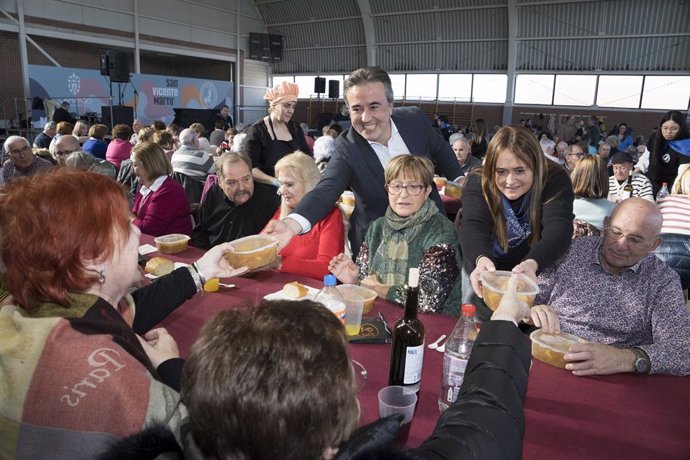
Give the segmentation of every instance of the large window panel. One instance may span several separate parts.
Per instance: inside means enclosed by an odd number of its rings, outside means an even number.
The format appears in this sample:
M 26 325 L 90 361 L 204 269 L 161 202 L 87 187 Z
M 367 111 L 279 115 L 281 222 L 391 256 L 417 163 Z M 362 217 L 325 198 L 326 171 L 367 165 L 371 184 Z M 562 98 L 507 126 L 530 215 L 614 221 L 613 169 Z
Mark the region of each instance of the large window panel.
M 447 100 L 452 101 L 467 102 L 471 101 L 472 91 L 472 74 L 440 74 L 439 78 L 438 97 L 439 100 Z
M 516 80 L 515 99 L 515 103 L 524 104 L 532 104 L 551 105 L 554 86 L 554 75 L 523 74 L 517 76 Z
M 316 99 L 317 95 L 314 91 L 314 87 L 316 75 L 310 76 L 295 76 L 295 82 L 299 87 L 299 98 L 309 99 L 310 97 Z
M 437 93 L 437 74 L 407 74 L 406 95 L 406 99 L 411 100 L 419 99 L 426 100 L 435 100 Z
M 596 75 L 557 75 L 555 84 L 554 105 L 585 106 L 590 106 L 594 104 L 594 98 L 596 87 Z
M 473 93 L 473 98 L 474 102 L 501 103 L 505 103 L 507 83 L 507 75 L 503 74 L 474 74 Z
M 637 108 L 639 107 L 643 76 L 600 75 L 599 80 L 599 87 L 597 93 L 597 106 L 604 107 Z
M 688 109 L 688 102 L 690 98 L 690 76 L 647 76 L 645 79 L 642 102 L 642 108 L 647 109 L 684 110 Z
M 274 75 L 272 78 L 273 84 L 272 82 L 272 86 L 273 86 L 277 85 L 283 81 L 285 81 L 293 83 L 294 81 L 294 76 L 278 75 Z
M 389 74 L 390 80 L 391 78 L 392 87 L 394 94 L 394 98 L 397 100 L 402 100 L 405 96 L 405 74 Z

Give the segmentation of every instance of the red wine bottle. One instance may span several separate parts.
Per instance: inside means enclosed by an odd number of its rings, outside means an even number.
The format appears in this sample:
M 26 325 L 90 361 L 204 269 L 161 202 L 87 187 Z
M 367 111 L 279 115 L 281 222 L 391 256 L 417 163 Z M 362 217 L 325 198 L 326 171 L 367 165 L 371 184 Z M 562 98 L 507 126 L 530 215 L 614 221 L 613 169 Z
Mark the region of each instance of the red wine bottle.
M 404 315 L 395 325 L 392 331 L 392 338 L 389 380 L 389 385 L 396 385 L 408 387 L 418 393 L 421 379 L 424 353 L 424 341 L 425 335 L 423 323 L 417 318 L 419 269 L 410 267 L 406 289 L 406 299 Z

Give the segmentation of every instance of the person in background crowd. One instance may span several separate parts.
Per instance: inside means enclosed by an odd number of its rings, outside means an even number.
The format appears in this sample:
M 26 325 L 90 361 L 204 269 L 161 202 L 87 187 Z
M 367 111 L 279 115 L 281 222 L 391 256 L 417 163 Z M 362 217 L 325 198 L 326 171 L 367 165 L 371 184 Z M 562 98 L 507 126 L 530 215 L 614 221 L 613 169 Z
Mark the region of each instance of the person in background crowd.
M 323 276 L 329 273 L 328 266 L 333 257 L 342 252 L 344 245 L 344 233 L 343 215 L 339 207 L 334 204 L 333 208 L 329 214 L 315 225 L 312 231 L 304 235 L 300 235 L 292 239 L 289 244 L 280 251 L 281 263 L 279 270 L 283 272 L 299 274 L 323 281 Z M 313 189 L 320 179 L 320 173 L 312 157 L 301 152 L 295 152 L 280 159 L 275 166 L 277 177 L 281 184 L 277 192 L 281 197 L 281 205 L 272 218 L 277 219 L 285 217 L 290 214 L 306 194 Z
M 171 133 L 165 130 L 160 130 L 155 132 L 153 136 L 152 141 L 160 146 L 163 150 L 165 154 L 169 161 L 170 161 L 174 152 L 173 146 L 174 142 L 173 137 Z
M 618 148 L 620 151 L 624 151 L 633 144 L 633 140 L 631 132 L 632 130 L 628 128 L 627 123 L 620 123 L 618 126 L 618 132 L 616 133 L 619 143 Z
M 252 173 L 255 180 L 260 183 L 270 185 L 277 188 L 279 184 L 275 176 L 274 166 L 280 158 L 292 152 L 299 150 L 310 155 L 313 154 L 305 139 L 305 135 L 297 122 L 292 119 L 297 103 L 299 88 L 296 84 L 284 81 L 265 92 L 264 99 L 269 102 L 269 114 L 256 122 L 247 131 L 246 150 L 254 166 Z
M 63 121 L 58 123 L 56 127 L 56 134 L 50 143 L 49 150 L 52 150 L 56 141 L 63 135 L 72 135 L 72 130 L 73 132 L 74 125 L 68 122 Z
M 181 184 L 171 177 L 172 167 L 163 150 L 157 143 L 141 142 L 132 149 L 131 156 L 134 173 L 142 184 L 135 196 L 131 210 L 135 217 L 134 224 L 144 233 L 154 236 L 178 233 L 187 235 L 191 235 L 192 230 L 191 211 L 186 193 Z
M 129 159 L 133 144 L 128 140 L 131 138 L 132 134 L 131 128 L 125 124 L 118 124 L 114 126 L 112 133 L 113 139 L 108 145 L 106 152 L 106 160 L 113 164 L 119 172 L 119 170 L 122 162 Z
M 180 146 L 179 138 L 180 130 L 179 126 L 173 123 L 171 123 L 166 127 L 166 131 L 168 131 L 173 137 L 173 147 L 176 151 Z
M 613 169 L 613 173 L 609 178 L 609 194 L 608 199 L 613 202 L 616 203 L 629 197 L 631 195 L 625 189 L 626 185 L 630 182 L 633 188 L 631 196 L 643 198 L 650 201 L 654 201 L 651 184 L 648 178 L 641 174 L 634 174 L 630 175 L 633 169 L 633 160 L 631 155 L 626 152 L 618 152 L 612 156 L 611 161 Z
M 634 172 L 637 173 L 646 174 L 649 168 L 650 157 L 650 153 L 647 147 L 647 142 L 644 136 L 637 136 L 635 144 L 636 144 L 637 156 L 638 159 L 636 163 L 634 168 Z
M 72 135 L 61 135 L 52 146 L 50 151 L 55 163 L 55 164 L 63 166 L 67 157 L 73 152 L 81 150 L 78 139 Z
M 313 149 L 315 140 L 310 134 L 309 136 L 309 131 L 310 129 L 308 124 L 303 122 L 299 124 L 301 129 L 302 129 L 304 136 L 306 142 L 310 150 L 313 152 Z
M 461 136 L 456 139 L 452 145 L 453 150 L 460 166 L 462 175 L 466 176 L 473 170 L 481 166 L 481 160 L 471 154 L 471 143 L 466 137 Z
M 293 236 L 305 233 L 328 213 L 332 205 L 348 187 L 353 191 L 357 204 L 350 218 L 349 240 L 353 251 L 357 251 L 371 222 L 385 214 L 388 206 L 388 197 L 383 187 L 385 183 L 384 170 L 391 158 L 401 154 L 410 154 L 430 158 L 439 172 L 449 179 L 455 180 L 461 176 L 461 170 L 450 146 L 430 125 L 427 117 L 416 107 L 393 108 L 394 96 L 390 76 L 380 67 L 366 67 L 355 71 L 345 80 L 344 91 L 352 122 L 352 128 L 336 138 L 336 150 L 330 161 L 319 184 L 307 195 L 291 215 L 280 221 L 275 221 L 266 229 L 268 233 L 279 238 L 280 245 L 285 246 Z M 440 210 L 445 211 L 438 192 L 434 186 L 431 196 Z
M 580 160 L 586 156 L 586 154 L 582 147 L 578 144 L 571 144 L 566 147 L 564 154 L 564 166 L 566 170 L 571 174 L 576 165 Z
M 9 136 L 3 145 L 4 154 L 9 157 L 3 164 L 2 169 L 2 173 L 3 181 L 8 183 L 18 177 L 29 176 L 49 171 L 53 166 L 50 162 L 34 155 L 31 146 L 27 140 L 20 136 Z
M 33 146 L 37 148 L 49 149 L 52 139 L 55 137 L 57 124 L 53 121 L 46 123 L 43 130 L 34 140 Z
M 77 138 L 79 142 L 80 146 L 83 146 L 85 142 L 89 139 L 89 127 L 87 123 L 78 119 L 74 125 L 73 130 L 71 134 Z
M 223 125 L 222 120 L 216 120 L 214 125 L 214 129 L 211 133 L 209 137 L 209 142 L 211 146 L 218 147 L 225 141 L 225 131 L 226 130 L 222 129 Z
M 89 138 L 83 145 L 82 150 L 100 159 L 106 159 L 107 146 L 103 139 L 108 133 L 108 126 L 101 124 L 94 124 L 89 130 Z
M 216 155 L 220 155 L 224 153 L 232 151 L 232 147 L 234 138 L 239 132 L 234 128 L 228 128 L 225 133 L 226 138 L 219 146 L 216 150 Z
M 97 458 L 115 440 L 136 432 L 155 422 L 163 424 L 179 435 L 179 428 L 187 413 L 178 395 L 182 364 L 175 341 L 163 328 L 153 328 L 186 300 L 202 291 L 201 278 L 236 276 L 247 270 L 233 270 L 222 255 L 232 247 L 225 245 L 215 248 L 196 261 L 195 267 L 184 267 L 128 294 L 130 287 L 141 280 L 137 263 L 140 232 L 132 223 L 124 194 L 119 184 L 103 175 L 57 167 L 53 172 L 18 182 L 0 195 L 0 251 L 6 270 L 5 276 L 12 300 L 0 307 L 2 334 L 0 386 L 4 394 L 0 406 L 0 444 L 3 456 L 11 458 Z
M 547 332 L 562 330 L 586 340 L 588 342 L 572 344 L 565 355 L 566 369 L 579 376 L 604 375 L 619 373 L 690 375 L 690 333 L 690 316 L 678 275 L 652 253 L 661 243 L 662 216 L 654 202 L 634 197 L 622 201 L 605 221 L 603 237 L 594 236 L 575 238 L 568 252 L 559 260 L 539 275 L 539 291 L 534 304 L 547 304 L 553 308 L 543 310 L 546 316 L 541 328 Z
M 211 187 L 200 207 L 197 224 L 194 228 L 190 244 L 202 249 L 207 249 L 217 244 L 256 234 L 260 232 L 278 208 L 280 199 L 272 187 L 254 182 L 251 172 L 251 161 L 242 153 L 228 153 L 221 156 L 216 163 L 218 170 L 218 182 Z
M 470 273 L 470 281 L 475 294 L 481 298 L 482 294 L 480 275 L 483 271 L 511 270 L 515 273 L 522 273 L 536 280 L 537 274 L 552 264 L 568 249 L 573 231 L 573 216 L 572 209 L 574 197 L 570 180 L 563 168 L 545 158 L 535 137 L 525 128 L 507 126 L 501 129 L 490 142 L 483 167 L 470 174 L 466 182 L 462 202 L 462 230 L 459 235 L 466 273 Z M 482 308 L 480 315 L 487 315 L 489 311 Z
M 156 131 L 162 131 L 166 130 L 166 123 L 161 120 L 154 120 L 153 122 L 152 120 L 150 127 Z
M 232 118 L 229 113 L 229 107 L 224 104 L 220 107 L 220 111 L 216 114 L 214 122 L 217 121 L 221 121 L 223 125 L 220 129 L 226 131 L 234 126 Z
M 192 129 L 197 135 L 198 148 L 203 151 L 207 151 L 211 146 L 208 139 L 205 137 L 206 133 L 205 127 L 200 123 L 194 123 L 190 125 L 189 129 Z
M 144 123 L 139 119 L 134 119 L 131 129 L 132 129 L 132 133 L 130 138 L 130 142 L 132 145 L 136 145 L 139 141 L 138 137 L 139 133 L 139 131 L 145 127 Z
M 80 170 L 93 172 L 105 175 L 115 180 L 117 174 L 114 166 L 106 160 L 99 159 L 88 153 L 78 150 L 68 155 L 64 163 L 66 167 Z
M 668 111 L 662 119 L 653 144 L 650 149 L 650 161 L 648 175 L 651 181 L 655 195 L 661 187 L 662 183 L 666 182 L 670 186 L 674 181 L 678 173 L 680 165 L 690 163 L 690 147 L 682 148 L 682 143 L 673 142 L 690 138 L 690 134 L 684 114 L 678 111 Z M 680 152 L 685 150 L 686 154 Z
M 595 147 L 593 148 L 598 148 L 602 137 L 602 133 L 599 127 L 597 117 L 593 115 L 586 118 L 586 138 L 588 141 L 589 145 Z
M 573 212 L 576 220 L 584 221 L 603 231 L 604 227 L 604 219 L 609 216 L 615 207 L 615 204 L 608 200 L 609 190 L 609 178 L 605 161 L 599 156 L 586 155 L 577 162 L 571 174 L 575 199 L 573 205 Z
M 325 170 L 331 158 L 335 152 L 335 138 L 330 135 L 319 136 L 314 143 L 314 160 L 321 174 Z M 332 130 L 328 131 L 332 133 Z
M 204 181 L 207 175 L 215 172 L 213 157 L 200 148 L 197 132 L 190 128 L 183 130 L 180 134 L 181 147 L 173 153 L 171 160 L 174 171 L 199 180 Z
M 330 262 L 329 269 L 343 283 L 360 284 L 375 291 L 380 298 L 400 304 L 405 303 L 405 285 L 410 267 L 418 267 L 420 279 L 419 310 L 425 312 L 440 312 L 457 316 L 461 295 L 461 281 L 460 274 L 461 258 L 457 248 L 457 234 L 452 223 L 429 197 L 434 186 L 434 164 L 427 158 L 410 155 L 399 155 L 390 160 L 385 171 L 386 188 L 389 198 L 389 206 L 384 216 L 374 221 L 368 230 L 355 262 L 342 252 Z
M 486 124 L 484 120 L 480 118 L 475 120 L 474 129 L 474 133 L 471 142 L 472 151 L 472 155 L 480 159 L 483 159 L 486 152 L 487 147 Z
M 516 294 L 517 279 L 512 278 L 492 320 L 484 323 L 476 339 L 457 401 L 444 412 L 430 437 L 417 448 L 409 449 L 391 446 L 401 428 L 402 416 L 398 414 L 375 422 L 355 431 L 359 418 L 358 391 L 351 365 L 344 328 L 334 315 L 320 304 L 309 301 L 262 301 L 259 305 L 241 310 L 223 311 L 206 324 L 190 353 L 183 372 L 181 393 L 190 413 L 189 431 L 182 442 L 184 451 L 180 454 L 174 435 L 168 428 L 153 426 L 114 445 L 104 459 L 164 456 L 166 452 L 186 458 L 250 458 L 256 460 L 273 460 L 277 455 L 286 460 L 344 458 L 403 460 L 411 458 L 426 460 L 442 458 L 452 451 L 455 457 L 520 459 L 524 426 L 523 403 L 527 386 L 530 362 L 530 344 L 516 326 L 518 320 L 528 314 L 529 308 Z M 254 417 L 258 410 L 275 423 L 267 423 Z M 287 340 L 293 346 L 284 347 Z
M 60 107 L 56 108 L 53 114 L 52 120 L 56 123 L 66 122 L 72 124 L 70 125 L 75 125 L 76 119 L 71 115 L 70 111 L 70 105 L 68 101 L 63 101 Z

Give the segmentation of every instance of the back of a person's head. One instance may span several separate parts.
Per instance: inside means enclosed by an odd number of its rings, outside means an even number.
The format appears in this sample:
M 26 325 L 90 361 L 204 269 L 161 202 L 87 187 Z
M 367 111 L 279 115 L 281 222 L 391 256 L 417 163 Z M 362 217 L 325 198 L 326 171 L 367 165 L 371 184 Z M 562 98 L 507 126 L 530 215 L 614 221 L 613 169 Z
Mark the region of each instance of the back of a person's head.
M 118 124 L 113 127 L 112 135 L 114 139 L 129 140 L 132 135 L 132 128 L 125 124 Z
M 207 324 L 190 352 L 183 371 L 181 386 L 182 399 L 189 409 L 191 434 L 205 458 L 243 459 L 321 459 L 327 448 L 339 446 L 355 430 L 359 417 L 356 385 L 347 351 L 347 342 L 342 324 L 332 313 L 320 304 L 309 301 L 264 301 L 257 307 L 221 312 Z
M 607 199 L 609 192 L 609 179 L 606 160 L 598 155 L 586 155 L 576 163 L 571 175 L 575 198 Z
M 190 128 L 186 128 L 180 132 L 179 136 L 179 140 L 182 145 L 190 146 L 194 146 L 195 142 L 198 138 L 197 134 L 194 130 Z

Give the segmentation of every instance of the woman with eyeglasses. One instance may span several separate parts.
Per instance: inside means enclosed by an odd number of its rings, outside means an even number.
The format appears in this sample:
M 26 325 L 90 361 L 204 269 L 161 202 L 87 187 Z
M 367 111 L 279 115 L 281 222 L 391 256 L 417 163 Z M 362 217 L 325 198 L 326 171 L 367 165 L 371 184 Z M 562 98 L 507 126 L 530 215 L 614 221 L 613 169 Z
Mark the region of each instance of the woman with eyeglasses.
M 409 268 L 418 267 L 420 271 L 419 311 L 440 312 L 458 316 L 460 303 L 460 269 L 461 263 L 457 242 L 457 234 L 454 226 L 429 197 L 433 186 L 434 165 L 430 160 L 424 157 L 409 155 L 401 155 L 393 158 L 385 169 L 385 186 L 388 193 L 389 205 L 384 216 L 376 220 L 368 230 L 355 262 L 341 253 L 330 262 L 329 269 L 343 283 L 360 284 L 377 292 L 379 297 L 401 304 L 405 302 L 405 285 Z
M 481 298 L 482 294 L 480 275 L 483 271 L 506 270 L 524 274 L 536 280 L 537 274 L 555 262 L 569 247 L 573 229 L 573 191 L 571 182 L 564 168 L 546 159 L 535 136 L 526 128 L 507 126 L 498 131 L 489 143 L 483 167 L 474 171 L 467 179 L 462 200 L 462 226 L 459 234 L 465 269 L 470 275 L 470 281 L 475 294 Z M 489 313 L 488 309 L 481 312 L 480 316 L 485 316 Z
M 343 251 L 345 234 L 342 212 L 338 206 L 334 205 L 330 213 L 320 221 L 312 227 L 311 231 L 303 235 L 297 235 L 280 251 L 281 263 L 279 270 L 283 272 L 299 274 L 320 280 L 329 272 L 328 267 L 329 263 L 335 256 Z M 278 192 L 281 197 L 281 205 L 271 219 L 282 219 L 289 215 L 301 201 L 303 197 L 315 187 L 320 178 L 319 170 L 313 158 L 306 154 L 298 151 L 285 156 L 276 163 L 275 168 L 276 174 L 280 184 Z
M 685 115 L 678 111 L 669 111 L 662 119 L 653 142 L 650 141 L 650 160 L 648 176 L 652 184 L 655 195 L 665 181 L 669 188 L 677 177 L 680 165 L 690 163 L 690 141 L 678 142 L 690 138 L 690 132 L 687 125 Z
M 269 102 L 269 111 L 268 115 L 254 123 L 247 131 L 245 148 L 251 160 L 253 166 L 252 173 L 255 181 L 262 183 L 272 185 L 277 188 L 280 184 L 275 176 L 275 165 L 283 156 L 298 150 L 311 155 L 312 151 L 307 144 L 303 131 L 297 122 L 292 119 L 297 103 L 299 88 L 296 84 L 285 81 L 267 90 L 263 98 Z

